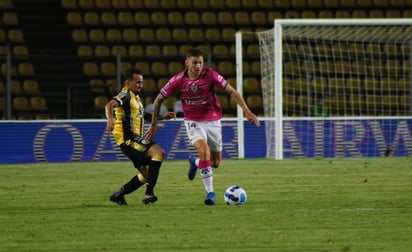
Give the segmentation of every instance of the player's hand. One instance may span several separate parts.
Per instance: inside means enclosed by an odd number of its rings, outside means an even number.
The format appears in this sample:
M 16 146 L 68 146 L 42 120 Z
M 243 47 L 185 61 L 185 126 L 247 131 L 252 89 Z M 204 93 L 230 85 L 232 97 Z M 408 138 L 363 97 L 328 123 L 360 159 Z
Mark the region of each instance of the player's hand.
M 154 125 L 152 124 L 145 133 L 144 136 L 145 140 L 150 141 L 153 139 L 156 134 L 157 130 L 157 125 Z
M 255 114 L 251 112 L 247 113 L 246 114 L 247 120 L 251 123 L 255 124 L 256 127 L 260 127 L 260 122 Z
M 107 131 L 112 132 L 114 128 L 114 121 L 112 120 L 107 120 L 106 129 Z
M 162 119 L 165 120 L 172 119 L 176 119 L 176 113 L 174 112 L 166 112 L 168 113 L 164 113 L 162 116 Z

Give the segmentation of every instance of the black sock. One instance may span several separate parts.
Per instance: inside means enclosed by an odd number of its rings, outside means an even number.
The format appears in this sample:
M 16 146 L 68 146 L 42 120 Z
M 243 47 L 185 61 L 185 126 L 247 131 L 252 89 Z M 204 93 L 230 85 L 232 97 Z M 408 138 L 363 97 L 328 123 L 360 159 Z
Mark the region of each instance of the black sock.
M 141 186 L 144 184 L 144 183 L 139 180 L 138 176 L 134 176 L 133 178 L 115 193 L 116 196 L 125 194 L 129 194 L 135 191 Z
M 160 168 L 162 162 L 158 161 L 154 161 L 152 160 L 149 165 L 148 177 L 146 185 L 146 194 L 149 195 L 154 195 L 154 194 L 153 190 L 157 182 L 158 177 Z

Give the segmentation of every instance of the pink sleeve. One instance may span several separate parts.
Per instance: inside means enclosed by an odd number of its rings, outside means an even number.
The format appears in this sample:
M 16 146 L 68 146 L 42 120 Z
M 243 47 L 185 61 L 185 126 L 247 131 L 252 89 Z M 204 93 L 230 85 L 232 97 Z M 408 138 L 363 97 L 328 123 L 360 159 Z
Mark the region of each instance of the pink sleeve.
M 227 86 L 228 83 L 227 82 L 225 78 L 216 71 L 214 70 L 212 70 L 212 76 L 213 80 L 216 84 L 217 87 L 223 89 Z
M 177 75 L 175 75 L 170 79 L 160 91 L 160 92 L 164 97 L 168 97 L 173 94 L 176 89 L 179 82 L 179 79 Z

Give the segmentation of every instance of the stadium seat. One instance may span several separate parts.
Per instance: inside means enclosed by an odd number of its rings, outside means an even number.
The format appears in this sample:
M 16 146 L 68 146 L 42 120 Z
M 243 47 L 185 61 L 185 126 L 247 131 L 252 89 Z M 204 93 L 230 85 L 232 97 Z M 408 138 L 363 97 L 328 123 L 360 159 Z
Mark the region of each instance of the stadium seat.
M 94 50 L 94 55 L 97 57 L 109 57 L 111 53 L 110 52 L 110 48 L 106 45 L 97 45 Z
M 23 32 L 19 29 L 13 29 L 15 28 L 8 30 L 8 38 L 9 42 L 14 43 L 21 43 L 25 42 Z
M 116 15 L 112 12 L 104 12 L 100 14 L 101 24 L 107 26 L 112 26 L 117 24 Z
M 170 75 L 172 75 L 179 72 L 183 70 L 184 68 L 183 62 L 177 61 L 172 61 L 168 63 L 168 73 L 169 71 Z
M 1 63 L 1 73 L 4 75 L 2 76 L 7 76 L 8 72 L 7 65 L 7 63 L 3 63 L 2 65 Z M 11 68 L 11 74 L 13 77 L 17 76 L 17 70 L 16 66 L 12 65 Z
M 162 55 L 161 52 L 160 46 L 156 45 L 155 45 L 150 44 L 146 46 L 146 56 L 151 57 L 160 57 Z
M 307 7 L 306 4 L 306 0 L 291 0 L 290 3 L 291 1 L 291 6 L 292 8 L 303 9 Z
M 140 10 L 144 9 L 144 4 L 142 0 L 128 0 L 128 5 L 130 9 L 135 10 Z M 117 0 L 113 0 L 115 1 Z
M 398 60 L 394 59 L 389 59 L 385 61 L 384 69 L 385 69 L 387 74 L 392 75 L 396 75 L 400 74 L 401 70 L 401 64 Z
M 132 64 L 130 62 L 124 61 L 122 63 L 121 61 L 120 69 L 121 67 L 120 73 L 123 73 L 132 68 Z
M 23 45 L 15 45 L 14 47 L 13 45 L 12 54 L 18 59 L 27 59 L 29 55 L 29 54 L 27 46 Z
M 89 12 L 85 12 L 83 16 L 83 21 L 85 25 L 90 26 L 96 26 L 100 25 L 100 23 L 99 14 L 95 12 L 87 11 Z
M 116 76 L 116 67 L 115 63 L 111 62 L 102 62 L 100 65 L 100 70 L 101 74 L 105 77 L 110 76 Z
M 169 10 L 176 9 L 176 3 L 175 1 L 165 0 L 160 0 L 160 5 L 162 9 Z
M 28 97 L 22 96 L 15 96 L 12 101 L 12 106 L 14 111 L 15 110 L 17 113 L 22 112 L 27 112 L 31 110 L 30 103 Z
M 225 1 L 215 0 L 209 0 L 209 4 L 211 9 L 214 10 L 219 10 L 224 9 L 226 8 Z
M 334 18 L 334 15 L 332 11 L 326 10 L 320 10 L 318 13 L 318 18 L 323 19 L 329 19 Z
M 191 45 L 180 45 L 179 48 L 179 54 L 181 57 L 185 57 L 188 51 L 189 50 L 193 48 L 193 46 Z M 206 54 L 204 51 L 203 54 Z
M 257 94 L 261 92 L 261 89 L 259 83 L 257 79 L 252 77 L 247 77 L 244 79 L 243 86 L 243 90 L 245 94 Z
M 120 11 L 122 12 L 118 12 L 117 16 L 118 24 L 122 26 L 133 26 L 134 24 L 134 19 L 132 13 L 127 11 Z
M 66 16 L 66 23 L 71 26 L 79 26 L 83 25 L 83 20 L 82 16 L 80 12 L 68 12 Z
M 250 25 L 251 23 L 249 15 L 250 14 L 246 11 L 236 11 L 234 14 L 234 21 L 236 25 Z
M 6 40 L 6 32 L 4 30 L 0 30 L 0 42 L 5 42 Z
M 260 61 L 253 61 L 251 65 L 251 73 L 253 74 L 260 75 L 261 73 L 261 65 Z
M 370 10 L 368 16 L 370 18 L 385 18 L 385 14 L 384 11 L 380 10 Z
M 323 2 L 325 8 L 330 9 L 328 8 L 338 9 L 340 6 L 339 0 L 324 0 L 324 4 Z
M 263 103 L 261 95 L 248 95 L 246 98 L 246 102 L 250 109 L 255 113 L 259 114 L 263 112 Z
M 241 7 L 239 8 L 250 9 L 248 10 L 256 9 L 258 8 L 258 4 L 256 0 L 243 0 L 239 1 L 241 2 Z
M 307 2 L 308 8 L 319 9 L 323 8 L 323 1 L 321 0 L 308 0 Z
M 21 62 L 23 63 L 19 63 L 18 67 L 18 71 L 20 75 L 20 76 L 29 77 L 33 77 L 35 74 L 33 64 L 29 62 Z
M 301 13 L 301 18 L 304 19 L 313 19 L 317 18 L 317 14 L 313 11 L 309 10 L 306 10 Z
M 262 11 L 253 11 L 251 14 L 251 23 L 254 25 L 267 25 L 266 13 Z
M 356 4 L 357 0 L 339 0 L 339 6 L 340 6 L 344 8 L 355 8 L 356 6 Z M 331 1 L 333 2 L 335 1 Z M 336 3 L 332 3 L 334 4 Z
M 96 43 L 102 43 L 106 42 L 105 33 L 103 29 L 96 28 L 89 30 L 89 38 L 91 42 Z
M 23 90 L 21 82 L 18 80 L 11 80 L 10 86 L 11 94 L 14 95 L 18 95 L 23 93 Z
M 89 82 L 90 91 L 94 93 L 98 93 L 102 94 L 106 92 L 106 89 L 104 85 L 104 81 L 101 79 L 91 79 Z
M 268 9 L 285 8 L 289 8 L 290 6 L 290 1 L 278 0 L 273 0 L 275 1 L 269 0 L 258 0 L 258 6 L 263 9 Z
M 170 57 L 175 58 L 177 55 L 178 57 L 178 50 L 176 46 L 174 45 L 164 45 L 162 48 L 162 55 L 166 57 Z
M 142 46 L 138 45 L 130 45 L 128 48 L 128 53 L 129 57 L 139 57 L 144 56 L 144 50 Z
M 300 15 L 301 14 L 297 11 L 289 10 L 291 11 L 287 11 L 284 13 L 284 17 L 288 19 L 297 19 L 301 18 Z
M 110 9 L 112 8 L 111 4 L 111 0 L 95 0 L 95 5 L 96 9 L 102 9 L 100 10 Z
M 207 28 L 205 31 L 205 37 L 206 41 L 211 42 L 220 42 L 222 39 L 220 30 L 217 28 Z
M 397 10 L 387 10 L 385 13 L 385 17 L 388 18 L 401 18 L 402 16 L 402 15 L 401 11 Z
M 183 10 L 192 9 L 193 7 L 193 1 L 191 0 L 176 0 L 176 4 L 178 9 Z
M 225 58 L 229 56 L 229 50 L 226 44 L 217 44 L 213 46 L 212 50 L 212 54 L 217 57 L 220 58 Z
M 184 23 L 188 26 L 199 26 L 201 24 L 200 19 L 200 17 L 198 13 L 194 11 L 188 11 L 184 13 Z
M 151 64 L 151 70 L 152 74 L 156 75 L 157 76 L 164 76 L 169 74 L 168 71 L 166 63 L 162 62 L 156 62 L 156 61 Z
M 140 69 L 144 75 L 148 75 L 152 74 L 150 64 L 145 62 L 138 62 L 136 63 L 135 63 L 134 67 Z
M 144 79 L 143 91 L 147 92 L 151 92 L 153 93 L 158 91 L 157 88 L 156 83 L 154 79 Z
M 204 33 L 202 28 L 190 28 L 188 32 L 188 36 L 190 41 L 193 42 L 204 42 L 205 38 Z
M 78 2 L 78 6 L 82 9 L 95 9 L 95 7 L 94 0 L 79 0 Z
M 367 93 L 371 93 L 372 94 L 377 93 L 380 89 L 380 85 L 378 79 L 374 77 L 365 77 L 364 82 L 363 80 L 364 86 L 364 88 Z
M 114 56 L 119 56 L 124 57 L 128 56 L 128 54 L 126 46 L 117 44 L 117 45 L 112 46 L 111 51 L 111 55 Z
M 78 8 L 77 1 L 69 0 L 61 0 L 61 5 L 64 9 L 69 10 L 74 10 Z M 11 3 L 11 0 L 7 0 L 10 1 Z
M 150 15 L 151 21 L 152 24 L 155 25 L 159 26 L 163 26 L 167 25 L 167 21 L 166 14 L 163 12 L 159 11 L 155 11 Z
M 236 30 L 233 28 L 223 28 L 222 33 L 222 38 L 224 42 L 228 42 L 233 43 L 235 40 L 235 36 Z
M 107 42 L 115 43 L 123 41 L 122 40 L 122 33 L 120 29 L 116 28 L 110 28 L 106 30 L 106 38 Z
M 161 8 L 160 4 L 158 0 L 144 0 L 144 6 L 146 9 L 153 10 L 159 10 Z
M 86 30 L 82 29 L 76 29 L 72 31 L 72 40 L 75 42 L 81 43 L 85 43 L 88 42 L 88 35 Z
M 128 0 L 111 0 L 111 4 L 114 10 L 115 9 L 124 10 L 128 8 L 129 7 L 128 4 Z
M 130 43 L 139 41 L 138 34 L 135 28 L 125 28 L 124 30 L 123 28 L 122 35 L 123 41 Z
M 356 18 L 360 19 L 358 18 L 368 18 L 368 15 L 366 11 L 364 10 L 358 9 L 353 11 L 352 12 L 351 17 L 356 19 Z
M 359 78 L 354 77 L 350 77 L 346 79 L 346 87 L 347 93 L 355 93 L 360 92 L 363 88 L 362 80 Z
M 227 26 L 232 26 L 234 25 L 234 21 L 232 13 L 228 11 L 219 11 L 217 15 L 218 22 L 220 25 Z
M 232 9 L 241 9 L 242 7 L 242 2 L 238 0 L 227 0 L 225 1 L 226 7 L 226 8 L 234 10 Z
M 105 106 L 109 100 L 108 99 L 106 96 L 96 96 L 94 99 L 94 108 L 96 111 L 97 112 L 103 112 L 105 110 Z
M 230 61 L 220 61 L 218 64 L 218 72 L 224 76 L 225 77 L 233 76 L 235 73 L 234 63 L 233 63 Z
M 183 17 L 182 13 L 179 11 L 172 11 L 167 14 L 167 22 L 171 25 L 182 25 L 184 24 Z
M 267 15 L 267 20 L 269 24 L 273 24 L 274 20 L 283 18 L 283 16 L 282 12 L 278 11 L 270 11 Z M 285 0 L 284 2 L 286 2 Z
M 99 76 L 100 74 L 99 68 L 96 62 L 85 62 L 83 65 L 82 69 L 83 73 L 87 76 Z
M 24 93 L 27 94 L 32 95 L 40 93 L 40 90 L 39 85 L 37 81 L 32 79 L 27 79 L 25 80 L 24 81 L 22 87 Z
M 215 12 L 209 11 L 204 11 L 206 12 L 202 12 L 200 18 L 202 24 L 205 25 L 216 25 L 217 23 L 217 18 Z
M 312 79 L 312 89 L 315 93 L 320 94 L 325 94 L 328 90 L 327 79 L 325 78 L 320 77 L 316 77 Z
M 136 24 L 137 25 L 142 26 L 146 26 L 151 25 L 151 23 L 149 15 L 147 12 L 136 12 L 134 15 L 134 21 Z
M 48 109 L 47 103 L 45 98 L 41 96 L 34 96 L 30 98 L 30 106 L 33 111 L 38 112 L 43 111 L 47 111 Z
M 162 42 L 170 42 L 172 40 L 172 36 L 170 28 L 157 28 L 155 32 L 155 34 L 157 41 Z
M 140 41 L 145 42 L 155 42 L 156 40 L 154 30 L 151 28 L 142 28 L 140 29 L 139 30 L 139 35 Z
M 335 18 L 340 19 L 345 19 L 352 18 L 352 14 L 349 11 L 345 10 L 339 10 L 335 12 Z

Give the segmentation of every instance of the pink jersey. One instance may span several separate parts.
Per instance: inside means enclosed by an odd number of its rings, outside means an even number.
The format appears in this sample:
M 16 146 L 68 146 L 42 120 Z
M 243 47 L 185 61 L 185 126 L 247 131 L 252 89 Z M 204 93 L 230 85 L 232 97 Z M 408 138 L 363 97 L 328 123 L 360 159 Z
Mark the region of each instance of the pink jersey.
M 168 97 L 173 94 L 179 91 L 182 102 L 182 108 L 184 112 L 184 116 L 186 120 L 201 121 L 209 121 L 220 120 L 222 117 L 222 108 L 215 91 L 215 87 L 222 89 L 226 88 L 227 82 L 218 72 L 209 67 L 204 66 L 198 79 L 192 79 L 187 76 L 187 70 L 178 73 L 171 78 L 168 82 L 160 91 L 164 97 Z

